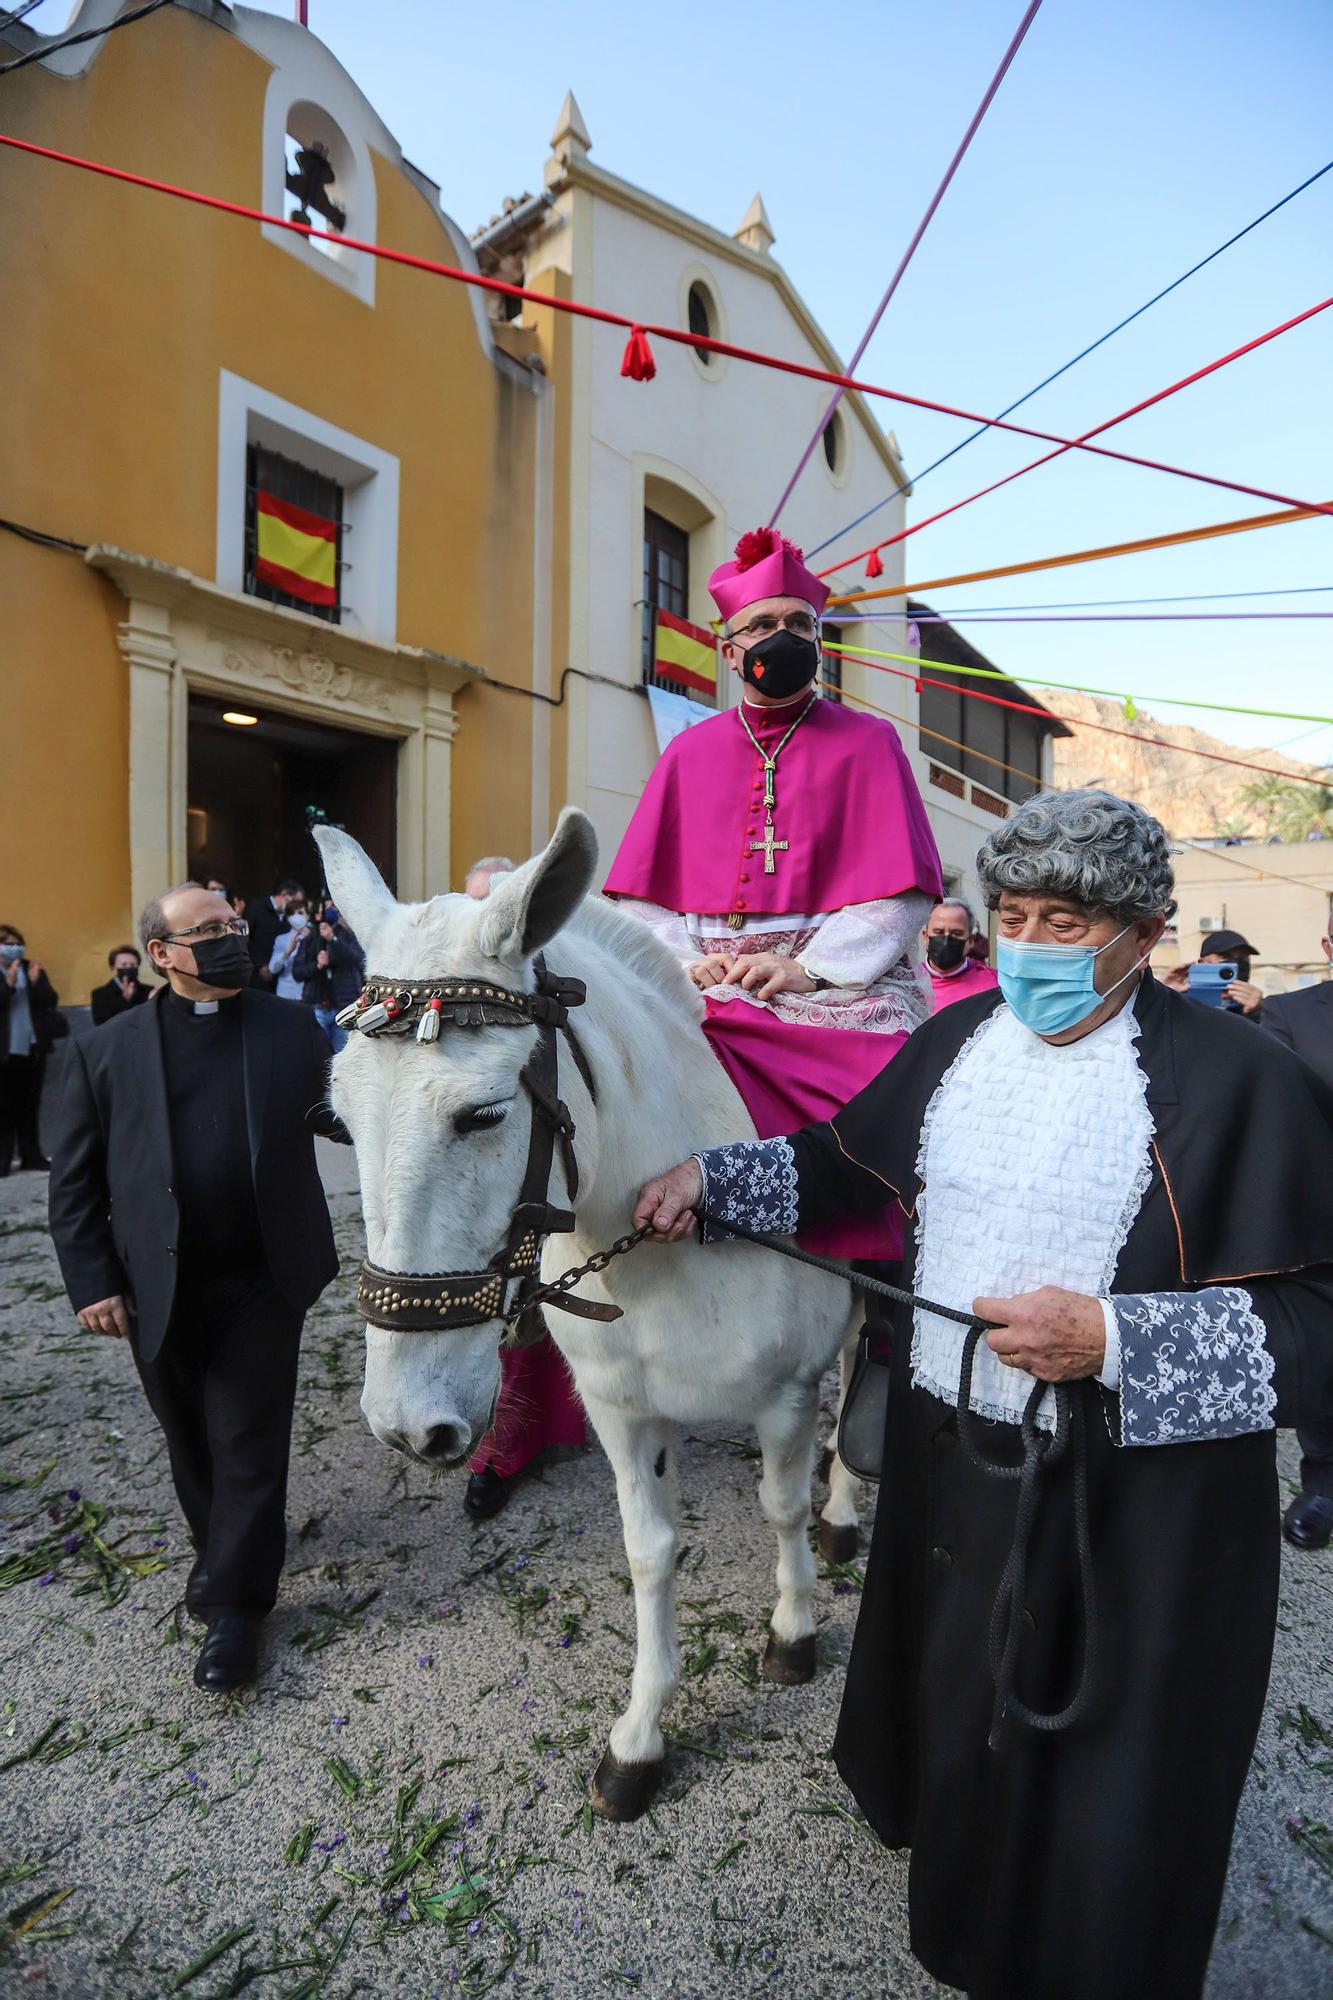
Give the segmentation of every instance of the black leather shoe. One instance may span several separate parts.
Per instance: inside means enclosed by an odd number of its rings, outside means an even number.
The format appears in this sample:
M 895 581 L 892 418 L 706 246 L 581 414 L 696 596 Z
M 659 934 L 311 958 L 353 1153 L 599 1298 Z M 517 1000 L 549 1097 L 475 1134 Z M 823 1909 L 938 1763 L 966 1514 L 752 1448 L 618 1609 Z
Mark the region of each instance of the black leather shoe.
M 488 1466 L 483 1472 L 470 1474 L 464 1497 L 464 1510 L 475 1520 L 488 1519 L 499 1513 L 507 1504 L 517 1480 L 517 1475 L 505 1478 Z
M 50 1171 L 50 1160 L 43 1155 L 39 1153 L 20 1161 L 20 1171 L 46 1172 Z
M 1333 1499 L 1323 1495 L 1304 1492 L 1287 1508 L 1283 1521 L 1283 1533 L 1288 1542 L 1302 1550 L 1313 1551 L 1325 1548 L 1333 1537 Z
M 253 1615 L 223 1612 L 212 1619 L 195 1665 L 193 1678 L 196 1685 L 209 1692 L 226 1692 L 254 1681 L 257 1669 L 261 1620 Z

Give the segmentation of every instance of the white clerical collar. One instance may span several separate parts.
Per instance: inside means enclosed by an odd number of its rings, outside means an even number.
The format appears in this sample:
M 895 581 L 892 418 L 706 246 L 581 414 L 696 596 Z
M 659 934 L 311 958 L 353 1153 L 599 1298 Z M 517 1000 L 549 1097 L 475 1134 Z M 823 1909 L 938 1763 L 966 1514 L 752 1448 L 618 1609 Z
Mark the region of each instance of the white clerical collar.
M 211 1001 L 203 1000 L 197 1000 L 192 1003 L 194 1014 L 199 1015 L 207 1015 L 214 1014 L 219 1011 L 220 1003 L 216 1000 Z

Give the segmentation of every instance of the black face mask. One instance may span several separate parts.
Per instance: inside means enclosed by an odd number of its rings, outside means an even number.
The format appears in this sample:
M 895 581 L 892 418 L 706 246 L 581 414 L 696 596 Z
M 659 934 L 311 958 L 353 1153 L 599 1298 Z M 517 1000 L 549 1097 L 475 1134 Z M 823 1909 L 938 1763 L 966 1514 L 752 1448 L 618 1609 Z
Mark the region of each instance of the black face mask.
M 780 699 L 793 696 L 813 681 L 819 665 L 820 653 L 816 641 L 804 639 L 783 628 L 749 649 L 743 654 L 742 673 L 744 680 L 761 693 Z
M 250 983 L 253 968 L 245 941 L 237 935 L 227 934 L 222 937 L 195 941 L 193 951 L 198 979 L 209 985 L 221 989 L 245 987 Z
M 934 934 L 927 938 L 927 957 L 930 964 L 937 969 L 943 971 L 953 970 L 961 964 L 966 954 L 967 940 L 955 934 Z

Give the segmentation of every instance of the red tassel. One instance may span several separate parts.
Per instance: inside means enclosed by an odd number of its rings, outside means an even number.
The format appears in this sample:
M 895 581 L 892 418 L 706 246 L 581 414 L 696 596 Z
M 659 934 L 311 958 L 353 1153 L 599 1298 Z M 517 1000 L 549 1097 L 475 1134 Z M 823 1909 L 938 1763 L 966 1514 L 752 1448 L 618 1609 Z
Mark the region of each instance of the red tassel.
M 637 381 L 650 381 L 656 376 L 656 364 L 645 331 L 641 326 L 635 325 L 631 329 L 622 360 L 620 372 L 622 376 Z
M 867 580 L 880 577 L 884 572 L 884 567 L 877 550 L 871 550 L 864 573 Z

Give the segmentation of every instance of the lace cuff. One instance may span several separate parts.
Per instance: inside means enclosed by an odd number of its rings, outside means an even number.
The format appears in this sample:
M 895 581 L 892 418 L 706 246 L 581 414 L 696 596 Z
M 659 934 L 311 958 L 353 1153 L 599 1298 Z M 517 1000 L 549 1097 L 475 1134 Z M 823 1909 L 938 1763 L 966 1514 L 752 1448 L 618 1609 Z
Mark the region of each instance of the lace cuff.
M 795 955 L 812 978 L 823 978 L 835 987 L 853 989 L 873 985 L 904 957 L 914 969 L 917 962 L 917 943 L 932 906 L 932 899 L 920 892 L 911 891 L 892 897 L 845 907 L 826 916 L 808 947 Z
M 1248 1290 L 1221 1285 L 1189 1293 L 1119 1294 L 1110 1300 L 1119 1336 L 1120 1443 L 1128 1446 L 1216 1440 L 1274 1428 L 1274 1359 Z
M 798 1224 L 797 1175 L 793 1149 L 786 1137 L 720 1146 L 693 1155 L 703 1176 L 702 1206 L 710 1220 L 700 1220 L 702 1242 L 727 1241 L 726 1229 L 710 1227 L 711 1220 L 724 1225 L 732 1221 L 758 1234 L 790 1234 Z

